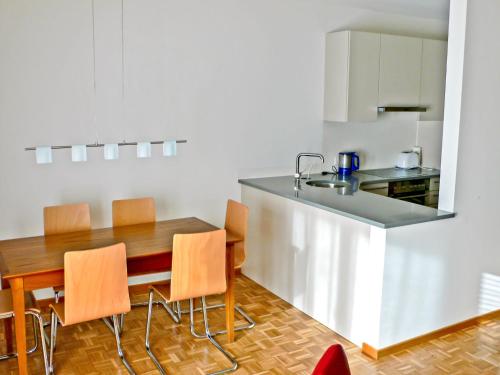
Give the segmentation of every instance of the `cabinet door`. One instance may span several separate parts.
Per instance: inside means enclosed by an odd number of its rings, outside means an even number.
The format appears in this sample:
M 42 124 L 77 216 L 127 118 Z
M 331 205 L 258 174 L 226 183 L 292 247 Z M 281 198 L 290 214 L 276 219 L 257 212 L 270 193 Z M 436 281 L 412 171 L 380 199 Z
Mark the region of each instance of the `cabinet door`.
M 379 85 L 380 40 L 380 34 L 364 32 L 350 31 L 349 66 L 348 121 L 376 121 L 378 113 L 377 109 Z
M 403 105 L 415 106 L 419 104 L 420 98 L 420 88 L 422 49 L 422 39 L 402 36 L 387 35 L 381 34 L 379 98 L 379 106 L 394 105 L 394 106 Z
M 324 121 L 347 121 L 347 108 L 349 57 L 349 31 L 338 32 L 326 34 L 325 84 L 324 109 Z
M 445 81 L 446 81 L 447 45 L 446 41 L 423 39 L 422 64 L 422 70 L 420 102 L 421 105 L 429 107 L 427 111 L 420 114 L 420 121 L 442 121 L 444 116 Z
M 324 116 L 325 121 L 343 122 L 350 121 L 376 121 L 377 115 L 380 49 L 380 34 L 354 31 L 344 31 L 327 34 L 326 39 L 325 91 Z

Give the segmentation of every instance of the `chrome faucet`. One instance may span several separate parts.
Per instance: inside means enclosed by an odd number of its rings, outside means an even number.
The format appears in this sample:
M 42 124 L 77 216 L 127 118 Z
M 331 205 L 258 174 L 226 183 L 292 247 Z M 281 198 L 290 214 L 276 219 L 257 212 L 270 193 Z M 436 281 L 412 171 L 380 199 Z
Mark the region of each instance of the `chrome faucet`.
M 301 157 L 315 157 L 321 159 L 321 160 L 324 164 L 324 157 L 322 154 L 316 153 L 299 153 L 296 158 L 296 172 L 294 176 L 296 180 L 297 181 L 295 182 L 300 181 L 301 177 L 300 166 L 300 161 Z

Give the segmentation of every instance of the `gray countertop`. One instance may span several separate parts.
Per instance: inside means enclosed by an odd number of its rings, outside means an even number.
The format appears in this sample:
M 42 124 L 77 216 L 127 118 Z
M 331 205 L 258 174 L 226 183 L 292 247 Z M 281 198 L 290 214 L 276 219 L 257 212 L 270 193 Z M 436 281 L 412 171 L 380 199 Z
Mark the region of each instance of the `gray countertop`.
M 383 169 L 362 170 L 354 173 L 355 176 L 362 179 L 362 183 L 390 182 L 395 181 L 409 180 L 426 178 L 439 177 L 441 172 L 437 169 L 427 168 L 404 169 L 396 168 L 387 168 Z
M 340 180 L 337 176 L 310 175 L 311 180 L 347 181 L 351 185 L 346 188 L 327 188 L 315 187 L 307 185 L 306 180 L 302 180 L 299 191 L 295 189 L 295 180 L 293 176 L 286 176 L 245 179 L 240 179 L 239 183 L 328 211 L 386 229 L 425 222 L 450 218 L 456 214 L 448 212 L 378 195 L 360 190 L 359 187 L 364 184 L 375 183 L 422 178 L 422 174 L 416 176 L 410 171 L 401 171 L 401 176 L 394 175 L 382 177 L 383 173 L 374 172 L 380 176 L 365 173 L 372 171 L 362 171 L 356 173 L 344 180 Z M 421 170 L 426 173 L 423 177 L 434 177 L 439 176 L 439 170 Z M 411 174 L 406 176 L 404 172 L 408 172 Z

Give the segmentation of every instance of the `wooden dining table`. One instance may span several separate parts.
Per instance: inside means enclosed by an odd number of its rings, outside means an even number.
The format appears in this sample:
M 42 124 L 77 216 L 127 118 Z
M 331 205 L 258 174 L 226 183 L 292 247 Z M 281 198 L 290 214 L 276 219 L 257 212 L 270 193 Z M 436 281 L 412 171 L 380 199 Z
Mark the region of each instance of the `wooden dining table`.
M 127 270 L 129 276 L 163 272 L 171 270 L 173 235 L 212 231 L 219 228 L 196 218 L 192 217 L 152 223 L 100 229 L 62 234 L 5 240 L 0 241 L 0 271 L 3 284 L 10 284 L 13 300 L 16 344 L 17 345 L 19 374 L 27 374 L 25 303 L 25 292 L 64 284 L 64 252 L 98 248 L 121 242 L 125 243 L 127 252 Z M 227 341 L 234 342 L 234 244 L 243 241 L 242 237 L 228 231 L 226 237 L 227 247 L 226 258 L 227 290 L 225 294 Z M 6 336 L 8 340 L 9 333 L 6 328 Z

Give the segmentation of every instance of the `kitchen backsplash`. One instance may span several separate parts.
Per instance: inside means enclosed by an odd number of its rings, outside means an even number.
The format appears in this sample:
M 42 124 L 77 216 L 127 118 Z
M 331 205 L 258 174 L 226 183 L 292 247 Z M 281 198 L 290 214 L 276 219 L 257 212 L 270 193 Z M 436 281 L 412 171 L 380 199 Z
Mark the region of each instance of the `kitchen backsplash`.
M 361 169 L 368 169 L 389 167 L 395 165 L 397 156 L 400 151 L 409 149 L 417 144 L 423 148 L 423 166 L 436 168 L 440 168 L 442 135 L 442 122 L 419 122 L 417 113 L 392 113 L 382 115 L 376 123 L 340 123 L 328 122 L 323 125 L 323 152 L 326 157 L 326 165 L 331 165 L 335 160 L 339 151 L 356 151 L 360 154 L 361 162 Z

